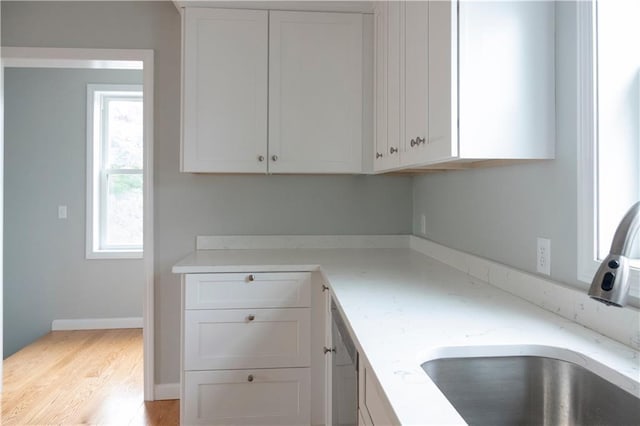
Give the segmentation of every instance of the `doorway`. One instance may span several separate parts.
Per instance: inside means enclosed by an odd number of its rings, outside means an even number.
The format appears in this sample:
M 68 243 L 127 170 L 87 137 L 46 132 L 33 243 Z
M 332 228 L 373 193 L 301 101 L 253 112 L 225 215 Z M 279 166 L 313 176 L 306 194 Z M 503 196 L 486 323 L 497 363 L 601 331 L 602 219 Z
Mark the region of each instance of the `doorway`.
M 154 303 L 153 280 L 153 108 L 153 51 L 147 50 L 18 48 L 4 47 L 2 51 L 3 105 L 6 92 L 4 84 L 7 72 L 13 68 L 26 68 L 35 72 L 42 69 L 51 70 L 119 70 L 133 75 L 137 71 L 141 76 L 140 86 L 142 90 L 142 152 L 140 162 L 143 169 L 136 174 L 130 170 L 112 172 L 113 168 L 109 169 L 119 184 L 113 187 L 113 191 L 125 191 L 134 187 L 141 180 L 142 206 L 142 247 L 139 254 L 142 264 L 142 278 L 144 282 L 142 292 L 142 311 L 144 399 L 151 402 L 154 398 L 154 359 L 153 355 L 154 343 L 153 313 Z M 32 255 L 24 261 L 25 268 L 37 266 L 38 259 L 45 260 L 48 253 L 38 249 L 37 241 L 29 249 Z M 57 219 L 61 221 L 83 213 L 77 209 L 71 211 L 62 199 L 57 205 Z M 47 113 L 47 118 L 55 118 L 57 110 L 54 106 Z M 125 242 L 136 241 L 130 234 L 136 230 L 129 229 Z M 50 167 L 54 171 L 56 167 L 54 156 L 49 155 Z M 28 179 L 30 166 L 26 164 L 21 172 Z M 45 239 L 44 233 L 32 228 L 28 234 L 42 235 Z M 125 322 L 136 318 L 115 318 L 114 328 L 118 321 Z M 67 326 L 62 319 L 54 326 L 63 329 Z M 127 252 L 130 257 L 135 257 L 135 251 L 130 246 Z M 64 229 L 58 240 L 64 244 Z M 65 271 L 72 281 L 74 271 Z M 89 245 L 87 243 L 87 259 L 96 259 L 89 256 Z M 4 149 L 4 129 L 0 146 Z M 84 328 L 92 328 L 91 319 L 88 324 L 84 324 Z M 42 139 L 46 140 L 49 135 L 43 132 Z M 86 180 L 87 189 L 91 186 L 90 179 Z M 55 293 L 47 296 L 55 298 L 60 296 Z M 92 232 L 87 225 L 87 236 Z M 34 314 L 39 306 L 33 306 Z M 125 197 L 118 200 L 112 198 L 120 203 Z M 87 201 L 87 210 L 91 201 Z M 7 163 L 4 162 L 6 172 Z

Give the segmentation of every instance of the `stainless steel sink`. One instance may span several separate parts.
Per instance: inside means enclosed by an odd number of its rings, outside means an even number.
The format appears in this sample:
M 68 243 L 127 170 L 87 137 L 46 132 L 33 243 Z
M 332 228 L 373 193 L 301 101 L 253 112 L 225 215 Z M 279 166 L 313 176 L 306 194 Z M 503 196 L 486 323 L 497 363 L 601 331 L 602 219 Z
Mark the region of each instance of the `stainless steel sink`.
M 536 356 L 502 356 L 496 357 L 444 358 L 426 362 L 421 366 L 469 425 L 640 425 L 640 399 L 577 364 L 556 359 Z

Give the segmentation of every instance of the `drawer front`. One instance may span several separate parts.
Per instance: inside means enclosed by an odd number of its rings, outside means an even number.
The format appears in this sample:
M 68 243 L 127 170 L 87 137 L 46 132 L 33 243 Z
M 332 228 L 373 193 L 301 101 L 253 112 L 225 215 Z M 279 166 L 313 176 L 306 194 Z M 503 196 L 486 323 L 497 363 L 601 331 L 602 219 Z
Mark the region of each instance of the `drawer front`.
M 311 273 L 293 273 L 229 273 L 207 274 L 187 274 L 185 280 L 185 309 L 265 308 L 296 307 L 310 307 L 310 291 Z
M 182 398 L 182 423 L 189 425 L 193 424 L 276 425 L 297 425 L 310 424 L 310 370 L 306 368 L 296 368 L 292 369 L 268 369 L 221 371 L 202 371 L 186 372 L 184 376 L 184 394 Z
M 290 309 L 260 309 L 214 310 L 210 311 L 200 310 L 185 311 L 184 350 L 184 370 L 191 370 L 249 368 L 306 367 L 310 366 L 310 308 L 292 308 Z

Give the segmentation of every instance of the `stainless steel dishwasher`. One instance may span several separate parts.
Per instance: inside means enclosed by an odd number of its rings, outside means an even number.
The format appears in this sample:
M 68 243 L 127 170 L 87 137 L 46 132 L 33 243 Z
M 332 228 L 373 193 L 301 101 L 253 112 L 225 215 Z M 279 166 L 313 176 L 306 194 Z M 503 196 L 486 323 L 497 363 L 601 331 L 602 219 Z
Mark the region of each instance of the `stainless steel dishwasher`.
M 358 416 L 358 352 L 333 298 L 331 302 L 332 332 L 332 402 L 332 426 L 339 426 L 356 425 Z

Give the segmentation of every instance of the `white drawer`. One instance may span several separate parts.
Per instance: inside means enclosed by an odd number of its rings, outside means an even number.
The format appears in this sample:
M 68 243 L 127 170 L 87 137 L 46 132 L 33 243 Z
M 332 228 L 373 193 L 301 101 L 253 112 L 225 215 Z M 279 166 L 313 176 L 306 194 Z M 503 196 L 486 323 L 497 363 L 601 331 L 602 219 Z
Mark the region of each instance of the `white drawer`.
M 185 280 L 185 309 L 257 308 L 302 307 L 310 307 L 310 285 L 311 273 L 287 272 L 289 273 L 227 273 L 205 274 L 187 274 Z
M 184 376 L 184 394 L 182 400 L 182 423 L 188 425 L 195 424 L 272 425 L 310 425 L 310 370 L 306 368 L 294 368 L 292 369 L 268 369 L 221 371 L 202 371 L 186 372 Z
M 195 310 L 185 311 L 184 350 L 184 370 L 190 370 L 251 368 L 306 367 L 310 366 L 310 308 L 305 308 L 279 309 Z

